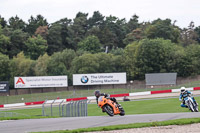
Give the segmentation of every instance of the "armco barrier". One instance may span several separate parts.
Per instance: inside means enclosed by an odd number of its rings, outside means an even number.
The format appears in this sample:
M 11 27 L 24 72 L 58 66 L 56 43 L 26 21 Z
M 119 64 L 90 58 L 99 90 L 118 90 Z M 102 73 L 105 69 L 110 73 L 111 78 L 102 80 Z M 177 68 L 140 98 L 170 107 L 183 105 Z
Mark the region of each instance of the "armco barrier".
M 66 99 L 67 103 L 69 101 L 73 101 L 86 100 L 88 98 L 86 97 L 79 97 L 81 98 L 76 98 Z
M 120 97 L 129 96 L 129 93 L 125 93 L 123 94 L 113 94 L 109 96 L 111 97 Z
M 117 97 L 132 96 L 150 95 L 155 94 L 167 93 L 180 92 L 180 89 L 173 89 L 169 90 L 165 90 L 151 91 L 139 92 L 131 93 L 117 94 L 113 94 L 109 96 L 111 97 Z M 0 108 L 13 107 L 19 106 L 23 106 L 34 105 L 42 104 L 46 101 L 35 101 L 37 102 L 32 102 L 20 103 L 10 104 L 0 105 Z M 93 100 L 97 98 L 94 96 L 90 96 L 88 97 L 73 98 L 67 99 L 61 99 L 59 100 L 63 100 L 67 102 L 72 101 L 87 100 L 85 99 L 89 100 Z M 200 87 L 192 87 L 190 88 L 185 88 L 188 90 L 200 90 Z M 53 100 L 48 100 L 47 103 L 52 101 Z
M 155 94 L 164 93 L 171 93 L 173 91 L 171 90 L 161 90 L 157 91 L 151 91 L 151 94 Z
M 28 102 L 24 104 L 26 105 L 32 105 L 43 104 L 45 102 L 43 101 L 39 101 L 35 102 Z
M 194 90 L 200 90 L 200 87 L 194 87 Z

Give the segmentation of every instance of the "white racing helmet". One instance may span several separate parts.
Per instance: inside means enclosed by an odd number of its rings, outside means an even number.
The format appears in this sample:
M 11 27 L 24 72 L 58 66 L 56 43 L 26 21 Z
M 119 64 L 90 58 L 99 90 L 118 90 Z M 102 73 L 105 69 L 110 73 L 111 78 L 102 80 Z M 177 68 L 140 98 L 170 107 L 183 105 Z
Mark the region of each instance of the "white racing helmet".
M 185 87 L 181 87 L 180 91 L 182 92 L 180 93 L 184 93 L 186 90 L 186 88 Z

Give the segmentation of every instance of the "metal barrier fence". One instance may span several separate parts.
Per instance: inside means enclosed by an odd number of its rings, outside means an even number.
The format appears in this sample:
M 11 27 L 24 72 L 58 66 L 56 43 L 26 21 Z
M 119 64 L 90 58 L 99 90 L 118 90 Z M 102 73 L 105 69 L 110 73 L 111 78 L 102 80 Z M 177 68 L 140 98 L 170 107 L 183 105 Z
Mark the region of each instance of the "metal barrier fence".
M 59 100 L 55 99 L 57 100 L 48 100 L 50 101 L 46 100 L 43 104 L 42 107 L 42 115 L 45 116 L 51 116 L 68 117 L 74 117 L 87 116 L 88 114 L 88 105 L 87 100 L 73 101 L 67 102 L 67 103 L 63 100 Z

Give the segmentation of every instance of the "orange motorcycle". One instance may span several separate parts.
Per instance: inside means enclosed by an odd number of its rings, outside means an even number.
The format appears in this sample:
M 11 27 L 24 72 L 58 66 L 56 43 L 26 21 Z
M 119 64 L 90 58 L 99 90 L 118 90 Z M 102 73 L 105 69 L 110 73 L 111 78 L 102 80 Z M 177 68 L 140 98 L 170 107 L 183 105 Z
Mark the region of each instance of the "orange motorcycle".
M 100 96 L 98 99 L 98 106 L 101 107 L 102 111 L 103 109 L 103 113 L 105 111 L 109 116 L 113 116 L 119 114 L 120 116 L 124 116 L 125 115 L 125 111 L 124 110 L 121 106 L 119 108 L 117 105 L 114 101 L 111 101 L 111 100 L 104 97 L 105 96 Z

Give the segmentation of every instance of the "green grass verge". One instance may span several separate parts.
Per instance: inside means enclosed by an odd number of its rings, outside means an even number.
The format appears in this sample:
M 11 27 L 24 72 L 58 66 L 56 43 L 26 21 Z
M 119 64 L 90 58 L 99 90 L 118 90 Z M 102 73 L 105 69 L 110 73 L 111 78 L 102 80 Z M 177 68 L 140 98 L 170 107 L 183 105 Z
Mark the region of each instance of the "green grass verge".
M 3 120 L 15 120 L 28 119 L 35 119 L 48 118 L 55 118 L 57 117 L 53 117 L 41 116 L 16 116 L 12 117 L 0 117 L 0 121 Z
M 186 119 L 180 119 L 164 121 L 158 122 L 142 123 L 137 123 L 121 125 L 105 126 L 101 127 L 89 128 L 84 128 L 73 130 L 61 130 L 57 131 L 43 132 L 36 132 L 39 133 L 80 133 L 84 132 L 101 131 L 106 131 L 115 130 L 128 129 L 135 128 L 152 127 L 162 126 L 175 125 L 184 125 L 189 124 L 200 123 L 200 118 L 188 118 Z
M 178 95 L 177 98 L 161 99 L 152 99 L 148 100 L 136 101 L 120 102 L 120 103 L 123 107 L 126 113 L 126 115 L 137 114 L 147 114 L 164 113 L 170 113 L 187 112 L 191 112 L 186 108 L 184 108 L 180 107 L 180 102 L 178 99 Z M 96 106 L 98 105 L 94 104 L 90 104 L 89 106 L 88 104 L 88 115 L 91 116 L 98 116 L 107 115 L 106 113 L 102 113 L 101 109 Z M 200 101 L 200 97 L 196 97 L 194 98 L 198 101 L 196 102 Z

